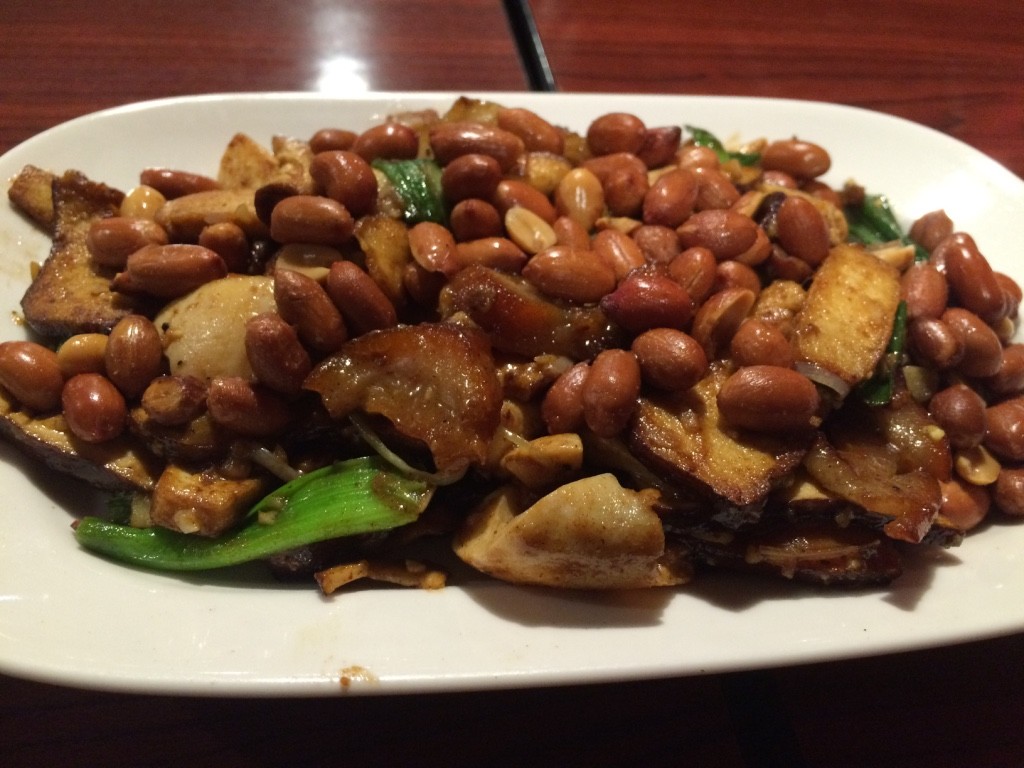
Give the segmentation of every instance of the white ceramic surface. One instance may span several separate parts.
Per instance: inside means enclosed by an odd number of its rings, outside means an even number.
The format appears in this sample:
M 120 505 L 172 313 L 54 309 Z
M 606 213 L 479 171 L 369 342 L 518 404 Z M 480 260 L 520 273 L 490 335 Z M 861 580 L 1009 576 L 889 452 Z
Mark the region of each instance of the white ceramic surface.
M 999 524 L 980 532 L 956 550 L 924 552 L 892 588 L 867 592 L 833 593 L 724 574 L 705 577 L 684 588 L 633 595 L 594 595 L 511 587 L 460 572 L 459 584 L 436 592 L 361 586 L 324 599 L 313 588 L 276 585 L 255 568 L 186 577 L 133 570 L 79 550 L 69 524 L 91 504 L 80 486 L 43 470 L 3 443 L 0 453 L 0 672 L 66 684 L 116 690 L 219 695 L 286 695 L 373 694 L 528 686 L 700 674 L 886 653 L 1024 631 L 1024 526 Z M 622 109 L 639 115 L 650 125 L 693 124 L 727 138 L 800 136 L 828 147 L 834 163 L 828 179 L 837 185 L 852 177 L 873 192 L 886 192 L 905 221 L 942 206 L 998 268 L 1024 278 L 1017 256 L 1024 240 L 1024 182 L 980 153 L 944 135 L 893 117 L 828 104 L 746 98 L 513 93 L 486 95 L 508 104 L 529 107 L 559 123 L 582 131 L 600 113 Z M 305 94 L 240 94 L 184 98 L 133 105 L 73 120 L 31 139 L 0 158 L 0 178 L 9 179 L 27 162 L 58 171 L 73 168 L 123 189 L 135 185 L 141 167 L 161 165 L 214 174 L 222 149 L 237 130 L 267 143 L 275 133 L 306 137 L 325 125 L 358 128 L 395 111 L 447 106 L 457 94 L 368 94 L 345 100 Z M 49 244 L 4 203 L 0 207 L 0 339 L 24 336 L 16 314 L 32 260 L 44 259 Z

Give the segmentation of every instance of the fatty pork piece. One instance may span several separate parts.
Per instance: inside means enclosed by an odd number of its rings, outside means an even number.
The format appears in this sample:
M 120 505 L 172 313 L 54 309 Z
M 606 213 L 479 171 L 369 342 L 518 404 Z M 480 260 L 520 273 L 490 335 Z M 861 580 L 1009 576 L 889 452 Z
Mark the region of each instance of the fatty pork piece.
M 319 393 L 330 416 L 338 420 L 357 412 L 382 416 L 404 437 L 422 443 L 429 449 L 438 473 L 455 473 L 485 462 L 492 435 L 499 425 L 502 391 L 487 337 L 479 330 L 450 323 L 425 323 L 412 326 L 400 326 L 366 333 L 349 341 L 336 353 L 319 364 L 306 379 L 305 388 Z
M 463 561 L 482 572 L 510 583 L 581 589 L 630 589 L 677 585 L 689 581 L 691 568 L 682 550 L 667 546 L 661 519 L 653 509 L 658 493 L 651 491 L 635 491 L 622 487 L 610 472 L 565 484 L 538 499 L 520 486 L 509 485 L 491 494 L 467 519 L 455 537 L 454 551 Z

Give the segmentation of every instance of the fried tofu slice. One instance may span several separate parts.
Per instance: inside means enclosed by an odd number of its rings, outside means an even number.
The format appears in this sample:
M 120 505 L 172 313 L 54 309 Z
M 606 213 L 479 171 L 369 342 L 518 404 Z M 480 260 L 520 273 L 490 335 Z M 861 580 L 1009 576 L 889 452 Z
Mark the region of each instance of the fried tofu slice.
M 64 337 L 83 332 L 108 332 L 122 317 L 140 310 L 140 300 L 111 290 L 112 272 L 95 264 L 87 248 L 86 241 L 90 226 L 97 218 L 116 215 L 124 195 L 121 191 L 90 180 L 78 171 L 69 171 L 54 178 L 52 184 L 52 200 L 54 211 L 51 252 L 24 295 L 21 302 L 26 322 L 36 332 L 47 337 Z
M 30 164 L 25 166 L 13 180 L 8 191 L 9 200 L 16 208 L 44 231 L 52 232 L 55 221 L 52 186 L 56 176 L 51 172 Z
M 249 510 L 269 489 L 268 482 L 262 478 L 253 477 L 235 480 L 223 477 L 212 470 L 194 471 L 180 465 L 170 464 L 164 469 L 153 490 L 150 513 L 153 524 L 181 532 L 206 536 L 217 536 L 237 524 Z
M 841 245 L 832 249 L 814 277 L 802 309 L 796 318 L 793 339 L 798 361 L 818 366 L 835 375 L 851 387 L 869 378 L 874 372 L 889 340 L 900 296 L 899 271 L 857 246 Z

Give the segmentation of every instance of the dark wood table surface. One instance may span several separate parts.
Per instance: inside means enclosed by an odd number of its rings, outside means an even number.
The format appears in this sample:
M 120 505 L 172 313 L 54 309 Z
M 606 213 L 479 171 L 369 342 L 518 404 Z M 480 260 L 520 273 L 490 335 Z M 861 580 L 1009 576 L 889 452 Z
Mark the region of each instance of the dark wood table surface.
M 374 90 L 530 90 L 740 94 L 835 101 L 889 112 L 950 133 L 1024 176 L 1024 4 L 1003 0 L 824 3 L 810 2 L 650 2 L 535 0 L 528 6 L 487 0 L 246 0 L 194 0 L 61 2 L 57 0 L 6 0 L 0 7 L 0 153 L 46 128 L 88 112 L 141 99 L 211 92 L 366 88 Z M 6 766 L 99 765 L 335 766 L 472 765 L 931 766 L 1021 766 L 1024 762 L 1024 634 L 877 658 L 715 676 L 549 689 L 370 698 L 298 699 L 185 698 L 86 691 L 0 676 L 0 763 Z

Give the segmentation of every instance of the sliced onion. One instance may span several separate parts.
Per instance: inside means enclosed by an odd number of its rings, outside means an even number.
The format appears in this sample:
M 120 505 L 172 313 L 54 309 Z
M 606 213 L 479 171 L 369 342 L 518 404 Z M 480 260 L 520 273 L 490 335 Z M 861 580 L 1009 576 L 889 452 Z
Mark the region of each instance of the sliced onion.
M 814 382 L 823 386 L 835 392 L 841 401 L 850 393 L 850 386 L 838 376 L 819 365 L 807 362 L 796 362 L 793 368 Z
M 413 467 L 389 448 L 364 418 L 358 414 L 353 413 L 349 415 L 349 420 L 369 446 L 383 459 L 408 477 L 420 480 L 438 486 L 450 485 L 462 479 L 468 470 L 468 466 L 446 472 L 429 472 Z

